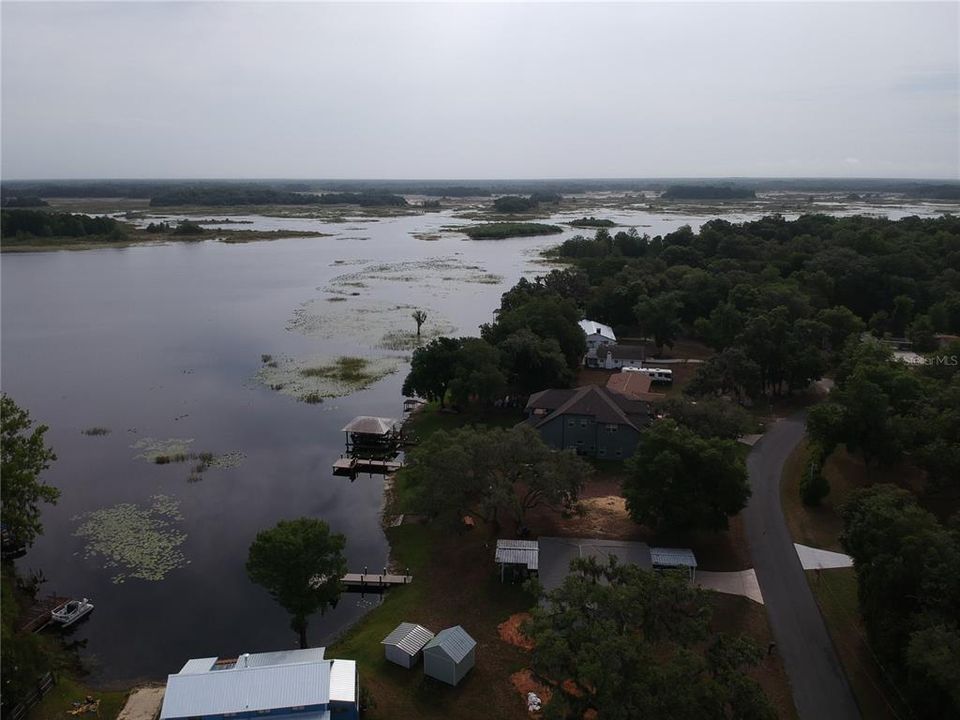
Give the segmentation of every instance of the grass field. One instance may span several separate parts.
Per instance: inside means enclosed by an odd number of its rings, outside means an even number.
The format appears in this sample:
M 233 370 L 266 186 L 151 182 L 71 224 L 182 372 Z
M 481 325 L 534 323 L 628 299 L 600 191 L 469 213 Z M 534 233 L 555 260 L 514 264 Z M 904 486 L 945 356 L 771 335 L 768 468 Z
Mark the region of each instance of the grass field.
M 128 695 L 127 691 L 104 691 L 92 690 L 68 675 L 60 674 L 56 685 L 28 715 L 28 720 L 83 720 L 89 718 L 99 720 L 114 720 L 122 709 Z M 100 700 L 99 712 L 71 716 L 70 711 L 74 709 L 73 702 L 82 702 L 88 696 Z
M 887 680 L 869 647 L 858 608 L 856 575 L 852 567 L 808 572 L 807 577 L 839 657 L 864 718 L 883 720 L 899 717 L 910 717 L 897 704 L 897 693 Z M 819 507 L 806 507 L 800 499 L 799 482 L 804 469 L 807 443 L 804 439 L 785 463 L 781 488 L 781 502 L 788 526 L 795 541 L 802 544 L 843 552 L 839 539 L 842 527 L 839 509 L 853 490 L 867 485 L 872 476 L 887 480 L 887 472 L 871 474 L 859 459 L 840 449 L 827 460 L 823 470 L 831 485 L 831 491 Z

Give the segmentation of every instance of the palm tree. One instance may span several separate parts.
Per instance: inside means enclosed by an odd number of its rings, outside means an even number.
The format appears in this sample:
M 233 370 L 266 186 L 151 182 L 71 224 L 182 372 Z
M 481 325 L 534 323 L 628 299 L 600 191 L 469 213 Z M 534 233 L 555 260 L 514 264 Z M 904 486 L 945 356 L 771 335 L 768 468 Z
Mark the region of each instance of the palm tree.
M 424 310 L 416 309 L 411 315 L 417 325 L 417 337 L 419 338 L 421 335 L 421 327 L 427 319 L 427 314 Z

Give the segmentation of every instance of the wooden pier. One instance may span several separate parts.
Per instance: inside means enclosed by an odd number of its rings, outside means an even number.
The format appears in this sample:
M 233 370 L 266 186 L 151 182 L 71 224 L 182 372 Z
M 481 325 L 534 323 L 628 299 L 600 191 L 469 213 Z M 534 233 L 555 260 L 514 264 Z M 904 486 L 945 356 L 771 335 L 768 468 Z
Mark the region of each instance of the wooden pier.
M 379 473 L 388 474 L 395 472 L 403 466 L 401 462 L 394 460 L 382 460 L 348 457 L 340 457 L 334 462 L 332 467 L 334 474 L 349 475 L 354 475 L 359 472 Z
M 45 627 L 49 624 L 52 618 L 52 611 L 70 600 L 71 598 L 55 596 L 51 596 L 39 600 L 22 614 L 20 621 L 19 631 L 24 632 L 37 632 Z
M 367 590 L 373 591 L 386 589 L 390 587 L 408 584 L 413 580 L 413 575 L 347 573 L 341 580 L 348 590 L 358 591 Z

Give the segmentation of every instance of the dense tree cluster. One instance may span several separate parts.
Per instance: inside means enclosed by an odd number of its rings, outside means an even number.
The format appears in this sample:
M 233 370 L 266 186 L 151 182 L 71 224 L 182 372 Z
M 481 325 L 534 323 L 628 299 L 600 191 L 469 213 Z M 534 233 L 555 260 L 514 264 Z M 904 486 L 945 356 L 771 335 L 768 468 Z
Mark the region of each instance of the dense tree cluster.
M 957 481 L 960 476 L 960 371 L 960 342 L 955 342 L 929 356 L 929 363 L 918 369 L 893 360 L 889 350 L 875 342 L 853 343 L 838 368 L 835 388 L 828 401 L 810 409 L 807 432 L 826 458 L 839 444 L 861 455 L 867 463 L 891 465 L 906 460 L 926 471 L 926 491 L 957 490 Z
M 808 214 L 790 222 L 777 215 L 735 225 L 720 219 L 705 223 L 697 234 L 688 227 L 654 238 L 622 231 L 612 235 L 601 227 L 592 239 L 579 236 L 563 242 L 556 254 L 572 261 L 586 276 L 590 290 L 580 299 L 587 316 L 620 329 L 639 330 L 667 348 L 681 334 L 700 338 L 719 353 L 703 367 L 690 390 L 700 395 L 733 393 L 742 398 L 765 393 L 779 393 L 804 387 L 837 361 L 847 340 L 867 329 L 879 336 L 910 336 L 922 350 L 932 347 L 935 332 L 960 333 L 960 218 L 949 216 L 931 219 L 909 217 L 897 221 L 864 217 L 838 218 Z
M 512 429 L 467 427 L 448 432 L 439 431 L 432 434 L 411 452 L 399 482 L 404 483 L 410 510 L 422 513 L 447 525 L 458 526 L 464 516 L 470 515 L 491 523 L 499 522 L 502 512 L 508 512 L 518 530 L 522 529 L 527 511 L 542 505 L 558 511 L 572 511 L 585 481 L 592 472 L 592 467 L 572 451 L 557 452 L 547 446 L 536 431 L 524 425 Z
M 758 684 L 746 672 L 760 661 L 761 653 L 750 638 L 708 633 L 709 609 L 703 592 L 692 587 L 682 574 L 645 571 L 633 565 L 604 564 L 591 559 L 575 559 L 562 585 L 542 598 L 525 630 L 534 642 L 532 669 L 552 684 L 552 695 L 543 712 L 546 718 L 600 717 L 606 720 L 633 720 L 637 718 L 772 720 L 777 715 Z
M 8 396 L 4 394 L 0 396 L 0 417 L 2 421 L 2 436 L 0 440 L 0 498 L 2 510 L 2 542 L 4 546 L 30 545 L 42 531 L 41 508 L 42 503 L 55 503 L 61 493 L 58 489 L 43 482 L 39 476 L 56 457 L 45 443 L 46 425 L 34 425 L 27 411 L 21 408 Z M 0 643 L 0 676 L 2 680 L 2 699 L 5 711 L 34 689 L 37 677 L 51 669 L 55 662 L 51 647 L 33 632 L 19 632 L 20 604 L 17 595 L 35 595 L 36 587 L 27 587 L 16 576 L 13 564 L 5 561 L 2 568 L 2 597 L 0 604 L 2 619 Z
M 885 668 L 887 676 L 904 693 L 914 715 L 919 718 L 960 718 L 960 525 L 957 517 L 950 525 L 943 525 L 930 513 L 918 506 L 912 494 L 891 485 L 880 485 L 856 492 L 843 509 L 844 530 L 840 542 L 854 559 L 859 589 L 859 603 L 871 646 Z
M 0 398 L 0 500 L 4 540 L 11 538 L 20 543 L 31 545 L 38 534 L 42 533 L 42 526 L 40 521 L 41 503 L 56 503 L 60 493 L 58 489 L 41 482 L 40 475 L 56 457 L 52 450 L 46 446 L 44 436 L 49 427 L 42 425 L 34 426 L 28 412 L 20 407 L 4 393 Z
M 711 435 L 704 436 L 672 419 L 662 419 L 643 430 L 635 453 L 626 463 L 622 490 L 631 518 L 656 530 L 677 531 L 700 530 L 720 531 L 727 528 L 728 518 L 736 514 L 745 507 L 750 494 L 746 468 L 736 441 Z
M 536 208 L 538 204 L 528 197 L 517 196 L 509 195 L 496 198 L 493 203 L 494 211 L 508 213 L 521 212 Z
M 114 219 L 104 216 L 93 217 L 81 214 L 59 213 L 21 209 L 13 209 L 0 211 L 0 233 L 5 238 L 18 236 L 35 237 L 83 237 L 87 236 L 124 237 L 123 226 Z
M 438 338 L 414 351 L 410 371 L 403 385 L 404 394 L 417 396 L 444 404 L 448 398 L 456 405 L 471 403 L 490 404 L 507 396 L 522 398 L 543 389 L 569 387 L 573 382 L 586 348 L 584 335 L 578 324 L 580 312 L 574 299 L 585 287 L 583 275 L 574 270 L 555 270 L 533 282 L 523 279 L 503 296 L 494 322 L 481 326 L 481 338 Z

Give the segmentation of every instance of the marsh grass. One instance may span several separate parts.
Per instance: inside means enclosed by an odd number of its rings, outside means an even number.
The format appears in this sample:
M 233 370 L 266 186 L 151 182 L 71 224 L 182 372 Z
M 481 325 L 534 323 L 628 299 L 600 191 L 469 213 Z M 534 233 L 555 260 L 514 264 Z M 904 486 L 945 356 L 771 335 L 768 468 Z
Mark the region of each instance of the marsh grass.
M 81 430 L 81 434 L 88 436 L 104 436 L 110 434 L 111 430 L 109 428 L 97 426 L 94 426 Z

